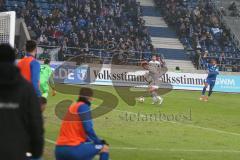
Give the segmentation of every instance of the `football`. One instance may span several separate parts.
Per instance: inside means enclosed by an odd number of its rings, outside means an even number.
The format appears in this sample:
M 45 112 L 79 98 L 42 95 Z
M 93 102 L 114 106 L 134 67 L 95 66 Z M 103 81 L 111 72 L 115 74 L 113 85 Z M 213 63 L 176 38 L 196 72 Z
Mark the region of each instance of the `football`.
M 140 103 L 144 103 L 145 99 L 144 97 L 139 97 L 138 100 Z

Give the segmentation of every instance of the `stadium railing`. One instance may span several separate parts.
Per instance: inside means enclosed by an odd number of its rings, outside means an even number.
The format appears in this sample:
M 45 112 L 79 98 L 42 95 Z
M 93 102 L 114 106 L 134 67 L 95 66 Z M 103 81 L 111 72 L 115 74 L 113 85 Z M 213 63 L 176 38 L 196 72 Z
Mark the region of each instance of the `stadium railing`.
M 228 30 L 230 30 L 231 34 L 231 37 L 234 41 L 236 46 L 239 47 L 240 47 L 240 41 L 238 37 L 234 35 L 236 34 L 234 33 L 233 32 L 233 31 L 224 17 L 224 16 L 221 11 L 217 3 L 221 3 L 223 1 L 218 1 L 210 0 L 212 5 L 213 5 L 215 9 L 215 13 L 217 14 L 220 19 L 220 21 L 224 23 Z
M 126 64 L 131 65 L 139 65 L 139 61 L 140 62 L 144 60 L 150 60 L 152 52 L 141 52 L 132 50 L 128 50 L 108 49 L 85 48 L 71 47 L 57 46 L 39 45 L 38 46 L 38 58 L 41 59 L 48 55 L 51 60 L 56 61 L 65 61 L 75 57 L 77 57 L 82 60 L 82 62 L 90 63 L 94 63 L 111 64 L 111 63 L 116 64 L 122 65 Z M 164 59 L 163 55 L 159 53 L 159 56 L 163 59 Z M 145 56 L 148 55 L 150 56 Z

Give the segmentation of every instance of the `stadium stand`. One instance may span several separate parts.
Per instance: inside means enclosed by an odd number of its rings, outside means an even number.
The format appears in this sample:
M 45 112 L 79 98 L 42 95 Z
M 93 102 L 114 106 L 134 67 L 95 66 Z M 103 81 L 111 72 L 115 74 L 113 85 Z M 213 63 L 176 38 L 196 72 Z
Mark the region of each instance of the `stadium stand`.
M 148 27 L 149 33 L 151 37 L 153 46 L 155 47 L 157 51 L 163 53 L 164 57 L 167 59 L 181 60 L 185 60 L 188 58 L 187 57 L 182 44 L 179 41 L 176 34 L 175 35 L 175 31 L 171 30 L 165 22 L 160 12 L 155 9 L 155 6 L 148 5 L 144 5 L 142 2 L 147 1 L 145 0 L 141 0 L 141 1 L 143 13 L 143 18 L 146 22 L 146 26 Z
M 156 5 L 160 8 L 160 10 L 169 26 L 175 29 L 180 40 L 189 51 L 192 51 L 191 58 L 196 66 L 201 69 L 203 67 L 201 63 L 201 57 L 208 51 L 208 58 L 216 58 L 221 67 L 220 69 L 223 71 L 240 71 L 240 53 L 238 43 L 233 39 L 230 31 L 222 20 L 217 9 L 216 8 L 214 3 L 210 0 L 200 0 L 202 1 L 192 0 L 187 1 L 181 0 L 155 0 Z
M 162 54 L 169 70 L 175 70 L 177 66 L 178 67 L 187 72 L 195 72 L 196 70 L 191 62 L 188 57 L 187 53 L 184 49 L 184 47 L 180 42 L 177 36 L 175 31 L 167 25 L 163 17 L 163 16 L 156 7 L 153 0 L 137 0 L 140 2 L 143 12 L 143 18 L 150 34 L 152 43 L 157 52 Z
M 134 0 L 128 1 L 117 0 L 113 1 L 91 0 L 78 0 L 74 1 L 68 0 L 65 1 L 61 0 L 42 0 L 28 1 L 24 0 L 18 1 L 10 0 L 6 0 L 6 10 L 15 10 L 20 17 L 24 18 L 32 38 L 37 40 L 41 45 L 52 46 L 61 46 L 64 56 L 73 56 L 88 52 L 91 52 L 97 56 L 107 57 L 111 53 L 107 53 L 103 50 L 115 48 L 113 50 L 124 50 L 127 54 L 130 50 L 133 55 L 127 55 L 133 58 L 143 58 L 148 59 L 150 58 L 150 54 L 153 49 L 148 31 L 144 25 L 145 23 L 141 16 L 142 15 L 140 4 Z M 137 57 L 143 54 L 134 54 L 137 52 L 145 52 L 142 57 Z
M 222 71 L 240 71 L 240 51 L 235 39 L 233 39 L 232 32 L 222 20 L 218 10 L 211 0 L 148 0 L 116 0 L 112 1 L 100 0 L 22 0 L 0 0 L 0 10 L 15 10 L 20 18 L 24 18 L 28 29 L 32 39 L 37 39 L 41 47 L 46 48 L 41 52 L 45 55 L 41 57 L 49 56 L 46 49 L 57 49 L 58 55 L 57 60 L 64 60 L 77 55 L 83 55 L 88 54 L 103 59 L 100 63 L 109 63 L 113 54 L 117 52 L 119 58 L 123 63 L 134 64 L 141 59 L 149 60 L 152 53 L 159 53 L 171 63 L 172 59 L 174 64 L 169 66 L 176 67 L 175 63 L 181 66 L 187 64 L 188 69 L 192 67 L 188 62 L 189 56 L 185 53 L 189 53 L 190 57 L 197 69 L 203 69 L 201 62 L 202 57 L 208 50 L 208 57 L 218 59 Z
M 227 24 L 228 27 L 231 32 L 232 37 L 236 42 L 237 40 L 237 42 L 239 46 L 240 38 L 239 26 L 240 24 L 240 1 L 238 0 L 228 2 L 230 1 L 227 1 L 220 0 L 216 2 L 215 5 L 216 8 L 219 12 L 220 17 L 225 24 Z M 235 67 L 234 66 L 233 71 L 238 71 L 237 67 Z M 236 57 L 238 57 L 235 61 L 239 62 L 240 60 L 239 61 L 239 56 Z M 235 57 L 231 58 L 234 59 L 234 58 Z

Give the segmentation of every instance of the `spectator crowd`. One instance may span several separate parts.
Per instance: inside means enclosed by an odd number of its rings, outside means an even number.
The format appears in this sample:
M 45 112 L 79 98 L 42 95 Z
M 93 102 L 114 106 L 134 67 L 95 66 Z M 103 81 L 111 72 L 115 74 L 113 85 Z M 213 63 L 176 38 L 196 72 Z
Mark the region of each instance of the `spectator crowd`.
M 135 0 L 23 0 L 19 1 L 11 0 L 1 0 L 0 5 L 1 9 L 5 3 L 5 10 L 15 10 L 19 18 L 23 18 L 26 23 L 32 39 L 36 39 L 40 45 L 47 47 L 59 47 L 59 55 L 58 60 L 64 60 L 69 57 L 87 54 L 105 58 L 110 57 L 117 52 L 119 61 L 126 63 L 128 59 L 150 59 L 151 55 L 154 51 L 148 31 L 142 16 L 141 4 Z M 201 67 L 201 58 L 207 50 L 209 58 L 217 58 L 222 70 L 233 66 L 234 70 L 239 70 L 240 62 L 240 52 L 238 47 L 233 39 L 230 31 L 222 21 L 211 0 L 188 0 L 155 0 L 156 5 L 159 7 L 167 23 L 175 29 L 181 41 L 187 49 L 193 52 L 191 57 L 194 63 L 197 67 Z M 230 9 L 236 8 L 235 4 L 231 4 Z M 45 49 L 42 54 L 48 54 Z
M 237 3 L 233 1 L 233 3 L 232 1 L 228 8 L 229 12 L 230 12 L 230 16 L 235 17 L 240 17 L 240 9 L 237 4 Z
M 146 27 L 144 26 L 145 22 L 141 16 L 142 15 L 140 3 L 135 0 L 27 0 L 24 5 L 17 1 L 13 4 L 11 3 L 7 3 L 8 7 L 15 10 L 20 18 L 24 18 L 32 39 L 37 39 L 40 45 L 53 46 L 60 46 L 64 56 L 73 56 L 92 51 L 93 54 L 100 55 L 99 50 L 119 50 L 123 51 L 127 54 L 131 53 L 132 58 L 141 58 L 139 52 L 150 52 L 152 48 L 150 37 Z M 107 53 L 101 53 L 101 55 L 107 56 Z
M 194 63 L 197 67 L 201 67 L 201 58 L 207 51 L 208 55 L 208 58 L 213 58 L 217 59 L 221 67 L 221 70 L 225 70 L 230 67 L 233 70 L 240 71 L 240 52 L 234 40 L 232 39 L 230 30 L 228 30 L 224 23 L 221 20 L 217 10 L 211 0 L 202 0 L 198 1 L 194 0 L 187 1 L 183 0 L 155 0 L 156 5 L 159 7 L 167 23 L 176 30 L 180 40 L 184 45 L 189 50 L 193 51 L 192 58 Z

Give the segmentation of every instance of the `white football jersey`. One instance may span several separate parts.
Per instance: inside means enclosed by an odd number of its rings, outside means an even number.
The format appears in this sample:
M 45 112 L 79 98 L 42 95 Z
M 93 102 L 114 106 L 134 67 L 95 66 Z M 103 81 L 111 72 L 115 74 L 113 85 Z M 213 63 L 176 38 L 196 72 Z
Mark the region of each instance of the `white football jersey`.
M 160 71 L 161 67 L 161 65 L 159 61 L 150 61 L 149 64 L 149 71 L 154 73 L 158 73 Z

